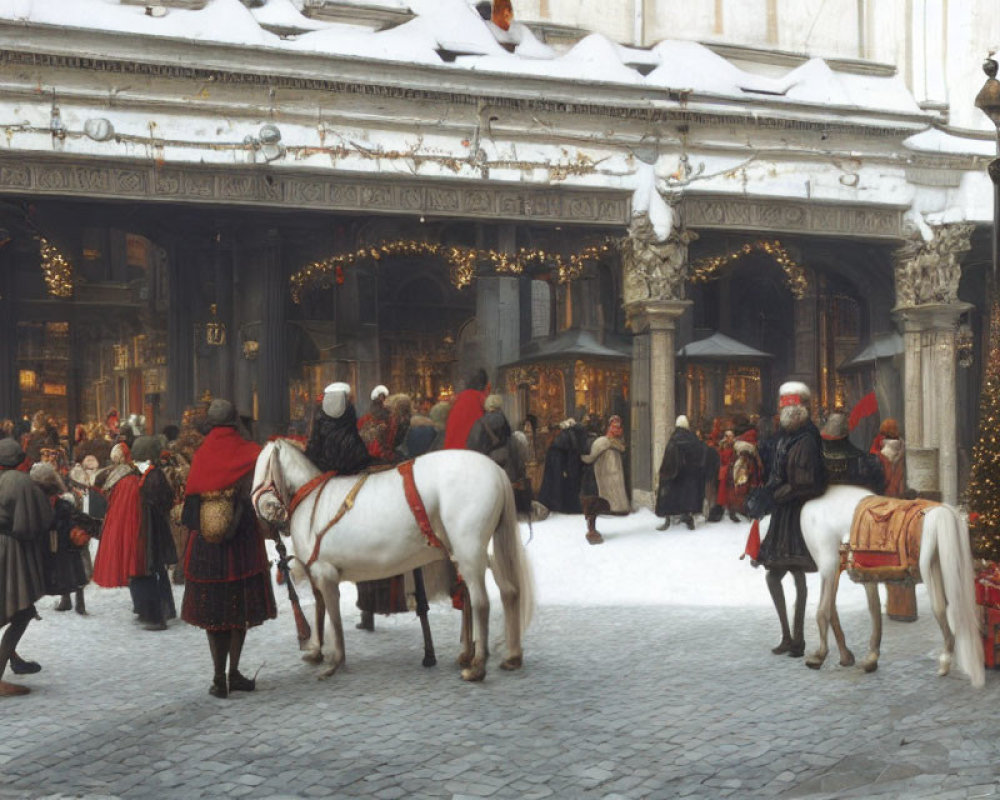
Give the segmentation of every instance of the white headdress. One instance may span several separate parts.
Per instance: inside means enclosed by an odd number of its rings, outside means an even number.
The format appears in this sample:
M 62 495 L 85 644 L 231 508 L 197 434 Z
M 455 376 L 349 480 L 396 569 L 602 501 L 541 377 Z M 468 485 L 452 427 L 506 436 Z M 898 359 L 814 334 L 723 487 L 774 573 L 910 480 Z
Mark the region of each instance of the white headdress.
M 322 403 L 322 409 L 327 415 L 333 418 L 338 418 L 343 415 L 346 410 L 350 392 L 350 388 L 349 384 L 340 382 L 329 384 L 324 391 L 324 397 Z
M 675 423 L 675 427 L 685 429 L 689 429 L 689 421 L 686 415 L 679 415 L 676 419 Z
M 779 398 L 784 398 L 786 402 L 779 402 L 779 405 L 803 405 L 809 403 L 811 396 L 811 392 L 806 384 L 798 381 L 789 381 L 781 385 L 779 389 Z
M 384 398 L 389 396 L 389 391 L 387 387 L 383 385 L 377 385 L 372 391 L 370 397 L 373 402 L 380 397 Z

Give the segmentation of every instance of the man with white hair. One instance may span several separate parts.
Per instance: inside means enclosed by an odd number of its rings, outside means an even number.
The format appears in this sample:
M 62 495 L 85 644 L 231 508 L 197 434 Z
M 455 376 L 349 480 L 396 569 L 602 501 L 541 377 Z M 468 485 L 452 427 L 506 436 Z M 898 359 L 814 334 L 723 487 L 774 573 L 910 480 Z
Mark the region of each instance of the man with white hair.
M 367 448 L 358 431 L 356 414 L 351 398 L 351 388 L 347 383 L 335 382 L 326 387 L 321 407 L 317 414 L 305 453 L 322 472 L 334 471 L 341 475 L 357 473 L 367 467 L 371 460 Z
M 695 529 L 693 514 L 701 512 L 704 503 L 705 487 L 705 458 L 707 448 L 690 429 L 687 415 L 681 415 L 676 418 L 675 428 L 666 446 L 660 466 L 655 513 L 665 518 L 663 524 L 656 530 L 668 530 L 672 516 L 678 515 L 690 531 Z
M 754 562 L 767 568 L 767 584 L 779 618 L 782 634 L 781 642 L 772 649 L 773 653 L 801 657 L 805 648 L 803 630 L 807 592 L 805 572 L 815 572 L 817 568 L 805 544 L 801 529 L 800 514 L 805 502 L 823 494 L 827 485 L 827 476 L 822 454 L 822 441 L 818 430 L 809 415 L 810 391 L 804 383 L 788 381 L 779 388 L 780 432 L 766 485 L 774 504 L 769 527 Z M 792 574 L 797 589 L 793 626 L 790 632 L 784 594 L 781 581 L 787 572 Z

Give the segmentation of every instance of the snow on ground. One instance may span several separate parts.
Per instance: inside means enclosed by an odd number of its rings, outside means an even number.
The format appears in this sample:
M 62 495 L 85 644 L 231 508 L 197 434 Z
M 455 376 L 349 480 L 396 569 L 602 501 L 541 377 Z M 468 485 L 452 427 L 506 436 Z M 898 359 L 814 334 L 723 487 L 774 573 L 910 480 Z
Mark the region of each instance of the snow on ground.
M 752 568 L 749 559 L 740 560 L 749 530 L 749 522 L 706 523 L 698 516 L 694 532 L 677 522 L 664 532 L 655 530 L 662 521 L 645 508 L 627 517 L 600 517 L 597 522 L 606 543 L 592 546 L 585 539 L 586 524 L 582 516 L 554 514 L 544 521 L 534 523 L 531 535 L 525 522 L 520 527 L 534 575 L 538 606 L 644 606 L 749 607 L 772 608 L 763 568 Z M 844 577 L 840 584 L 838 607 L 842 609 L 865 609 L 867 605 L 863 588 Z M 356 589 L 352 583 L 342 584 L 342 614 L 351 625 L 355 620 Z M 814 574 L 807 576 L 809 595 L 807 623 L 814 630 L 815 605 L 819 597 L 819 577 Z M 312 606 L 311 593 L 306 585 L 297 587 L 303 606 Z M 491 578 L 488 582 L 494 610 L 499 610 L 499 594 Z M 788 605 L 794 603 L 794 588 L 790 578 L 784 580 Z M 281 586 L 275 588 L 281 601 L 286 601 L 287 591 Z
M 604 545 L 590 545 L 584 538 L 586 526 L 582 516 L 554 514 L 546 521 L 533 524 L 534 534 L 526 546 L 534 571 L 539 605 L 604 605 L 719 606 L 725 607 L 772 606 L 765 582 L 765 570 L 751 567 L 749 559 L 740 560 L 749 530 L 749 522 L 706 523 L 699 516 L 694 532 L 676 522 L 665 532 L 655 530 L 662 521 L 645 508 L 627 517 L 598 518 L 597 528 L 605 537 Z M 864 589 L 845 578 L 841 583 L 837 604 L 843 608 L 866 608 Z M 818 575 L 808 576 L 810 607 L 814 607 L 819 594 Z M 785 580 L 788 600 L 795 598 L 791 578 Z M 527 525 L 521 525 L 524 540 L 528 541 Z

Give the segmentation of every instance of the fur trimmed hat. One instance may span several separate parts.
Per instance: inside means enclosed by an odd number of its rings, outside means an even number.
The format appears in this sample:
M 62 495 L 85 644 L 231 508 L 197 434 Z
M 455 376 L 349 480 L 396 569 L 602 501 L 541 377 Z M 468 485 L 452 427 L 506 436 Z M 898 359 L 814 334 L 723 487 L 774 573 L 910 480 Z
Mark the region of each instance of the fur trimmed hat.
M 675 423 L 675 427 L 682 428 L 686 430 L 690 429 L 689 421 L 686 415 L 681 415 L 677 416 Z
M 488 412 L 497 411 L 502 408 L 503 402 L 501 395 L 497 394 L 490 394 L 484 402 L 484 411 Z
M 336 382 L 327 386 L 324 391 L 324 395 L 322 403 L 322 408 L 325 413 L 332 418 L 338 418 L 342 416 L 346 410 L 351 390 L 350 384 L 342 382 Z
M 809 403 L 811 398 L 811 392 L 806 384 L 798 381 L 790 381 L 782 384 L 779 389 L 779 407 L 783 407 L 791 405 L 805 405 Z
M 385 398 L 389 396 L 389 391 L 387 387 L 381 384 L 374 387 L 371 393 L 370 398 L 373 402 L 380 398 Z

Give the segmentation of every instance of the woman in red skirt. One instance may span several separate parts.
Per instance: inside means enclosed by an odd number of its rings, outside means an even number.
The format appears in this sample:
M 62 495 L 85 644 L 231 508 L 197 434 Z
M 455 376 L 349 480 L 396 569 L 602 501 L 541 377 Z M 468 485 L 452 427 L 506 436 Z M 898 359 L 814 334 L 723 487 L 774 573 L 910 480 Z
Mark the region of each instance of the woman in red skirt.
M 260 447 L 242 437 L 237 428 L 238 421 L 234 406 L 224 399 L 212 400 L 206 422 L 211 430 L 194 454 L 186 484 L 182 522 L 191 531 L 184 559 L 185 590 L 182 607 L 182 619 L 206 630 L 215 672 L 209 693 L 222 699 L 232 691 L 253 691 L 256 683 L 239 672 L 240 657 L 248 628 L 277 616 L 263 534 L 250 500 L 252 476 Z M 218 527 L 220 516 L 226 522 L 221 531 Z

